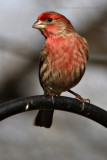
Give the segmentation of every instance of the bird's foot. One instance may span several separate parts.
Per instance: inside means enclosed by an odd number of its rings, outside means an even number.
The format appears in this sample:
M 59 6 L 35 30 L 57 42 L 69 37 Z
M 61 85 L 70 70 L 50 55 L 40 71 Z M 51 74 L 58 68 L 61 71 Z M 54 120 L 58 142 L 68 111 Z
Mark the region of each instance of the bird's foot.
M 51 96 L 52 104 L 54 104 L 54 98 L 55 94 L 53 93 L 51 89 L 49 90 L 48 90 L 46 94 L 50 96 Z
M 76 99 L 80 101 L 81 103 L 82 101 L 82 110 L 81 111 L 85 110 L 84 109 L 85 103 L 86 101 L 90 103 L 90 99 L 83 99 L 78 93 L 76 96 Z
M 84 99 L 78 94 L 70 90 L 68 92 L 72 93 L 76 98 L 78 100 L 81 102 L 82 102 L 82 110 L 81 111 L 85 110 L 84 109 L 85 103 L 87 100 L 90 104 L 90 99 Z
M 51 95 L 52 102 L 54 105 L 54 95 Z

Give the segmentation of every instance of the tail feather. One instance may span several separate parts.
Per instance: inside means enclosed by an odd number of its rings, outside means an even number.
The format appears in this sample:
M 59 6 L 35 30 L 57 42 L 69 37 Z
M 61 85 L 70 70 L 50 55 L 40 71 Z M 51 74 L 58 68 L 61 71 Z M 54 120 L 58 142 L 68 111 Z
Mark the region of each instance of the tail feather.
M 35 119 L 34 118 L 34 123 L 32 123 L 36 126 L 39 126 L 49 128 L 51 127 L 52 123 L 53 116 L 54 110 L 39 110 L 39 111 Z

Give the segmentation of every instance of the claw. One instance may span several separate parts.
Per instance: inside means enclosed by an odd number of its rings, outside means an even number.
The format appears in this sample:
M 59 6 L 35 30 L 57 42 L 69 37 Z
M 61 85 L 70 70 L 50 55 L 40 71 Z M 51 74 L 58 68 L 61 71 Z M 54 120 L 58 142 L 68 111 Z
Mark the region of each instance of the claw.
M 83 99 L 86 101 L 89 103 L 90 103 L 90 99 Z
M 51 95 L 52 102 L 54 105 L 54 97 L 55 96 Z
M 81 103 L 82 101 L 82 110 L 81 111 L 85 110 L 84 109 L 85 103 L 87 100 L 90 104 L 90 99 L 84 99 L 78 94 L 70 90 L 67 92 L 69 92 L 76 96 L 76 99 L 80 101 Z
M 78 99 L 81 103 L 82 101 L 82 110 L 81 111 L 85 110 L 84 109 L 85 103 L 87 100 L 90 104 L 90 99 L 83 99 L 80 95 L 76 95 L 76 99 Z
M 55 94 L 53 93 L 51 87 L 50 90 L 49 90 L 45 93 L 50 96 L 51 96 L 52 102 L 54 105 L 54 98 Z
M 82 101 L 82 112 L 84 110 L 85 102 L 85 101 L 80 95 L 76 95 L 76 99 L 80 101 L 81 103 Z

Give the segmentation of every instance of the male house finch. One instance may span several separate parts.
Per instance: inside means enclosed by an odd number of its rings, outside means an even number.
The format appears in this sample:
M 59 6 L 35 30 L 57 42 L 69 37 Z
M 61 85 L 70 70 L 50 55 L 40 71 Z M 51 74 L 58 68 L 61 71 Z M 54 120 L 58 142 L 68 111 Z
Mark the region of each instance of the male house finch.
M 71 92 L 72 94 L 76 96 L 77 99 L 84 103 L 85 100 L 79 95 L 76 93 L 70 90 L 70 88 L 71 88 L 78 84 L 82 77 L 85 71 L 86 65 L 87 59 L 88 61 L 89 51 L 87 41 L 77 33 L 72 25 L 68 19 L 64 16 L 56 12 L 46 11 L 48 12 L 43 13 L 39 15 L 37 20 L 33 25 L 32 27 L 40 30 L 41 32 L 45 37 L 46 38 L 44 46 L 41 52 L 40 53 L 40 58 L 39 75 L 40 83 L 43 88 L 44 92 L 45 95 L 49 95 L 53 97 L 54 96 L 59 96 L 62 92 L 67 91 Z M 39 126 L 43 126 L 47 128 L 49 128 L 50 127 L 52 123 L 52 119 L 54 110 L 39 110 L 39 111 L 34 121 L 34 125 Z

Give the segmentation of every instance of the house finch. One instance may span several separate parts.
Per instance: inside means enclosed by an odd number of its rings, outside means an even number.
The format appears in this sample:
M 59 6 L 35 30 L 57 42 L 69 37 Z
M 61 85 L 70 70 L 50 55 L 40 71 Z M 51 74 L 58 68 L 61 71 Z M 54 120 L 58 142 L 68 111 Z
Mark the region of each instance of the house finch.
M 40 60 L 39 73 L 40 83 L 43 88 L 44 92 L 45 95 L 49 95 L 53 97 L 54 96 L 59 96 L 62 92 L 67 91 L 68 91 L 74 95 L 75 95 L 77 99 L 84 103 L 85 100 L 78 94 L 70 90 L 70 88 L 71 88 L 78 84 L 82 77 L 84 73 L 86 67 L 86 63 L 88 59 L 89 53 L 88 44 L 87 46 L 87 41 L 77 33 L 72 25 L 68 19 L 64 16 L 56 12 L 46 11 L 48 12 L 43 13 L 39 15 L 37 20 L 33 25 L 32 27 L 40 30 L 41 32 L 45 37 L 46 38 L 44 46 L 41 52 L 40 53 Z M 52 119 L 54 110 L 39 110 L 39 111 L 34 121 L 34 125 L 39 126 L 43 126 L 48 128 L 50 127 L 52 123 Z

